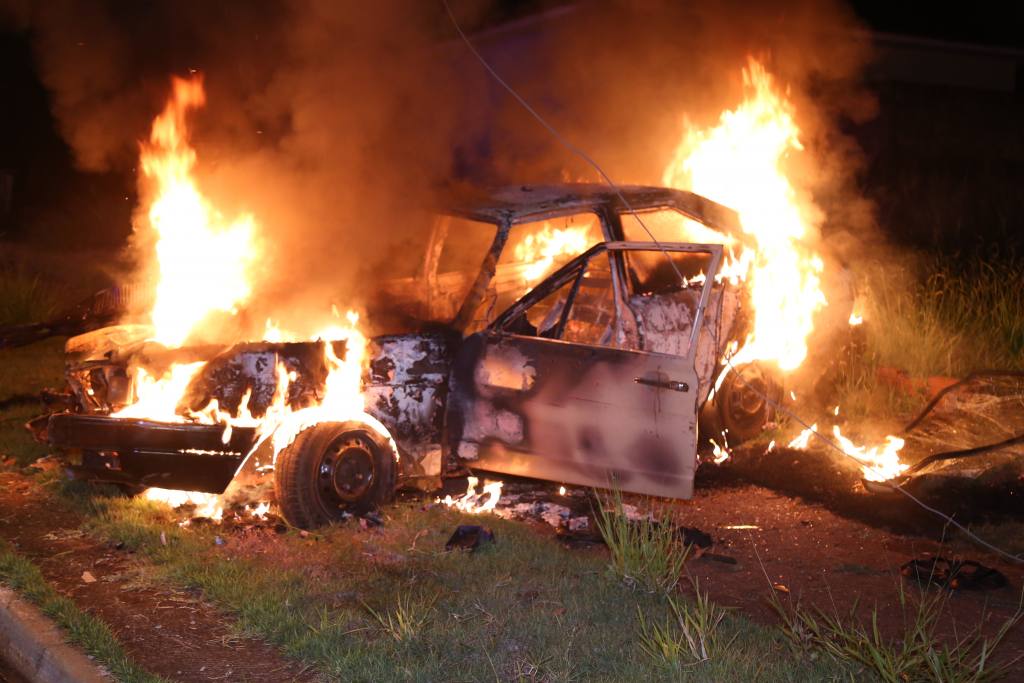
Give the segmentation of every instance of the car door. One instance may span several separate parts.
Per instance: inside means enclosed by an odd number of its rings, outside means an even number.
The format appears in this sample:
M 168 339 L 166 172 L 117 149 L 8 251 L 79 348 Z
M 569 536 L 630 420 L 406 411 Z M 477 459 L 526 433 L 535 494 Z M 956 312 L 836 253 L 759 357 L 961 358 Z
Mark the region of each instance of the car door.
M 644 245 L 609 243 L 596 246 L 554 274 L 504 313 L 487 330 L 468 337 L 456 357 L 451 378 L 447 418 L 448 456 L 471 468 L 587 486 L 614 487 L 635 493 L 682 498 L 691 497 L 696 459 L 697 378 L 693 361 L 696 333 L 684 356 L 638 351 L 628 330 L 633 326 L 625 299 L 621 251 L 642 248 L 656 250 L 706 254 L 707 274 L 697 314 L 701 315 L 722 253 L 718 245 Z

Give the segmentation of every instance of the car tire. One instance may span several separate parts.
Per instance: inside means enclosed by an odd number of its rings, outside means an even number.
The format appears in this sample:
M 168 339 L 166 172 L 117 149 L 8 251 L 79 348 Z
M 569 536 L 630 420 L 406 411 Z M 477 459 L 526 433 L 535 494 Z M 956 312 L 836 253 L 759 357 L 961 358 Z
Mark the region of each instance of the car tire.
M 301 432 L 292 443 L 278 454 L 275 464 L 275 494 L 284 518 L 294 526 L 304 529 L 312 529 L 341 520 L 348 514 L 363 514 L 394 498 L 397 456 L 390 441 L 365 424 L 358 422 L 331 422 L 318 424 Z
M 733 447 L 759 436 L 770 422 L 775 419 L 775 406 L 780 403 L 782 396 L 782 383 L 758 363 L 750 363 L 730 370 L 703 413 L 707 416 L 705 429 L 709 430 L 708 437 L 714 439 L 724 446 L 719 437 L 724 432 L 728 446 Z

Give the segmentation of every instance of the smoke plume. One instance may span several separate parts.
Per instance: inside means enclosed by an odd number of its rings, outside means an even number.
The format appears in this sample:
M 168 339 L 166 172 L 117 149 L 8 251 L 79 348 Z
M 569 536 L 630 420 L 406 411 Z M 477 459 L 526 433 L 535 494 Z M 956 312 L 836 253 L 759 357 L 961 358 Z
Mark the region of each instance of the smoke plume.
M 252 315 L 300 316 L 328 301 L 365 303 L 382 278 L 414 272 L 429 230 L 428 215 L 452 180 L 512 184 L 596 179 L 592 170 L 570 155 L 494 83 L 457 40 L 441 3 L 391 0 L 363 3 L 322 0 L 131 3 L 116 0 L 7 2 L 6 14 L 32 33 L 39 66 L 62 133 L 84 170 L 133 166 L 152 119 L 167 98 L 170 74 L 203 73 L 208 105 L 192 119 L 202 188 L 227 216 L 246 210 L 256 216 L 264 246 L 256 299 L 263 307 Z M 867 55 L 854 17 L 841 3 L 800 0 L 766 5 L 733 1 L 553 3 L 535 17 L 473 38 L 499 71 L 565 135 L 597 159 L 616 181 L 658 184 L 686 121 L 707 126 L 741 97 L 740 71 L 749 54 L 763 59 L 779 81 L 792 87 L 808 154 L 800 171 L 801 189 L 814 194 L 829 218 L 822 229 L 833 234 L 863 232 L 871 227 L 871 210 L 856 191 L 858 152 L 836 123 L 870 116 L 873 104 L 857 83 Z M 496 4 L 454 3 L 457 16 L 470 28 Z

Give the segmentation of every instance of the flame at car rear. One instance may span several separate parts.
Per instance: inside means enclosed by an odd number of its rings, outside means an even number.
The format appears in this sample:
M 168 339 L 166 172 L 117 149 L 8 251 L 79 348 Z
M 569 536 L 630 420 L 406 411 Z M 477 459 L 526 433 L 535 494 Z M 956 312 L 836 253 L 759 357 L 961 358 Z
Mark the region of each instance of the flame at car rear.
M 731 276 L 743 271 L 749 286 L 754 313 L 753 332 L 734 358 L 734 362 L 771 361 L 785 372 L 798 368 L 807 355 L 807 340 L 814 327 L 814 314 L 827 303 L 821 288 L 822 260 L 808 242 L 813 233 L 812 220 L 821 212 L 808 200 L 801 200 L 782 167 L 787 156 L 803 150 L 793 105 L 761 63 L 751 58 L 743 72 L 745 99 L 737 108 L 723 112 L 716 126 L 705 131 L 687 125 L 685 133 L 662 177 L 665 185 L 687 189 L 737 210 L 743 231 L 754 238 L 756 249 L 742 249 L 726 267 Z
M 730 359 L 729 368 L 755 361 L 772 362 L 785 373 L 799 368 L 808 355 L 808 339 L 813 331 L 815 314 L 828 304 L 822 289 L 823 260 L 813 247 L 822 211 L 808 198 L 800 194 L 787 175 L 785 165 L 787 158 L 803 151 L 795 106 L 762 64 L 751 57 L 742 72 L 745 98 L 737 108 L 723 112 L 715 126 L 704 131 L 687 124 L 684 135 L 662 177 L 666 185 L 687 189 L 737 210 L 743 231 L 755 240 L 753 249 L 732 243 L 730 256 L 719 275 L 732 282 L 745 281 L 750 294 L 754 318 L 752 332 Z M 856 445 L 834 428 L 834 435 L 843 452 L 860 460 L 867 480 L 883 481 L 898 475 L 906 466 L 900 464 L 898 454 L 904 442 L 890 435 L 884 445 L 870 448 Z M 813 427 L 789 444 L 794 448 L 807 448 Z M 861 324 L 862 317 L 850 315 L 849 325 Z

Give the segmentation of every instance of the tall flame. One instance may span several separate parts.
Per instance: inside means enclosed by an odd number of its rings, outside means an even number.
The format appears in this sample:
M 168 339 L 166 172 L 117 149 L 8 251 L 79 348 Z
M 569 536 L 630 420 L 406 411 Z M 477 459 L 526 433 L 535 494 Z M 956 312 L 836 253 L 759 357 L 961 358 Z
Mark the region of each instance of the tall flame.
M 538 280 L 549 272 L 557 259 L 574 257 L 584 251 L 590 243 L 589 234 L 590 226 L 554 228 L 546 221 L 540 229 L 527 235 L 514 249 L 514 261 L 527 263 L 523 276 L 526 281 L 532 283 Z
M 197 154 L 190 145 L 186 116 L 189 110 L 204 106 L 205 100 L 202 79 L 197 76 L 190 80 L 173 78 L 173 95 L 163 112 L 154 120 L 149 141 L 142 144 L 141 167 L 153 197 L 148 213 L 148 222 L 156 237 L 156 255 L 159 274 L 151 316 L 155 340 L 171 347 L 179 347 L 202 321 L 213 312 L 233 313 L 252 293 L 247 271 L 257 256 L 254 219 L 247 213 L 228 223 L 201 193 L 192 177 Z
M 141 166 L 150 203 L 147 213 L 148 225 L 155 237 L 156 286 L 151 318 L 154 331 L 152 339 L 170 347 L 181 347 L 217 313 L 233 314 L 252 294 L 252 266 L 259 257 L 256 221 L 248 214 L 228 222 L 201 192 L 195 179 L 196 151 L 190 146 L 186 115 L 206 102 L 201 78 L 173 79 L 173 91 L 164 111 L 154 120 L 150 137 L 141 147 Z M 256 427 L 259 445 L 269 439 L 275 456 L 305 429 L 323 421 L 359 420 L 390 440 L 386 427 L 365 413 L 361 382 L 366 356 L 367 341 L 358 328 L 358 317 L 350 312 L 344 321 L 335 309 L 336 323 L 312 334 L 295 334 L 267 321 L 266 338 L 270 341 L 322 340 L 327 377 L 318 404 L 294 409 L 287 401 L 289 384 L 297 378 L 278 362 L 276 391 L 272 405 L 262 418 L 252 416 L 245 395 L 236 415 L 221 409 L 215 399 L 198 411 L 186 412 L 180 404 L 191 381 L 203 370 L 204 362 L 174 364 L 161 376 L 153 376 L 142 367 L 133 369 L 134 402 L 112 416 L 142 418 L 168 422 L 190 422 L 224 425 L 223 442 L 229 443 L 232 427 Z M 186 502 L 196 505 L 197 513 L 219 519 L 224 505 L 219 495 L 150 489 L 147 498 L 178 506 Z M 339 357 L 332 342 L 346 340 L 344 357 Z
M 723 112 L 716 127 L 703 131 L 687 124 L 684 135 L 663 175 L 664 185 L 688 189 L 737 210 L 743 231 L 755 239 L 757 253 L 743 252 L 737 261 L 749 266 L 748 283 L 754 311 L 753 333 L 735 358 L 735 362 L 774 361 L 784 371 L 796 369 L 807 355 L 807 339 L 813 329 L 813 314 L 827 303 L 819 282 L 824 263 L 805 242 L 810 235 L 810 220 L 818 211 L 809 202 L 801 201 L 781 166 L 787 155 L 803 151 L 793 103 L 778 88 L 763 65 L 751 57 L 742 73 L 746 99 L 735 109 Z

